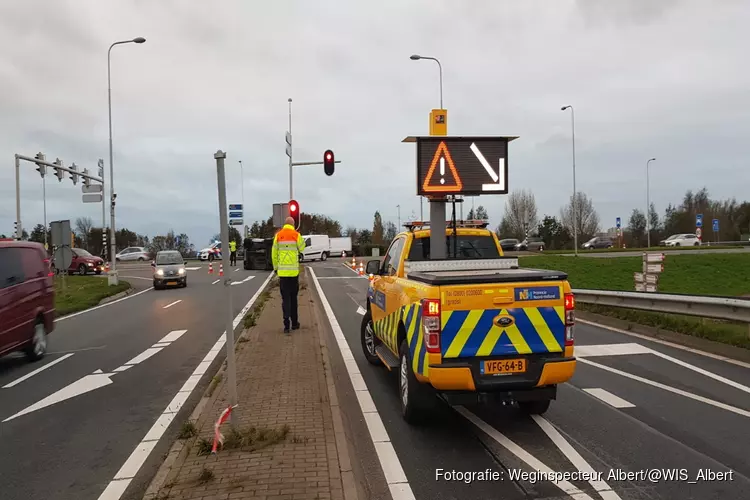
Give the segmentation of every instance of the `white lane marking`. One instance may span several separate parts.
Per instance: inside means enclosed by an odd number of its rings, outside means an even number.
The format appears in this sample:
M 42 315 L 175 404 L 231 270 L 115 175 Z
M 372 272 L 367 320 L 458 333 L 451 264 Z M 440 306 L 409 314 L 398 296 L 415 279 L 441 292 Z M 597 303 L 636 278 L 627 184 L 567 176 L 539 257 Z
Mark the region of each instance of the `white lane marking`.
M 151 428 L 125 462 L 120 470 L 99 496 L 99 500 L 119 500 L 136 474 L 140 469 L 158 441 L 164 434 L 166 427 L 156 425 L 164 414 L 176 414 L 195 388 L 195 385 L 189 385 L 187 381 L 195 380 L 196 376 L 200 377 L 207 369 L 213 359 L 226 343 L 226 332 L 222 332 L 222 334 L 187 380 L 185 384 L 170 402 Z M 270 273 L 267 278 L 235 318 L 233 322 L 233 328 L 236 328 L 264 290 L 274 275 Z
M 240 271 L 240 268 L 238 268 L 233 271 L 235 272 Z
M 596 477 L 598 473 L 580 454 L 562 435 L 557 428 L 552 425 L 548 420 L 539 415 L 531 415 L 534 420 L 557 447 L 576 468 L 577 471 L 584 471 L 590 473 L 592 477 Z M 621 498 L 604 480 L 588 480 L 589 484 L 606 500 L 621 500 Z
M 239 285 L 245 283 L 249 281 L 255 277 L 254 275 L 249 275 L 251 276 L 248 276 L 244 279 L 242 281 L 232 282 L 231 285 Z
M 493 427 L 474 414 L 463 406 L 455 406 L 455 410 L 495 441 L 524 462 L 535 471 L 542 471 L 548 474 L 554 474 L 552 469 L 505 436 Z M 571 483 L 564 480 L 551 482 L 556 486 L 574 498 L 579 499 L 593 500 L 591 497 Z
M 170 342 L 170 343 L 175 341 L 177 340 L 188 331 L 186 330 L 174 330 L 176 331 L 172 331 L 162 338 L 159 342 L 160 343 Z
M 591 365 L 599 368 L 652 386 L 710 405 L 750 418 L 750 411 L 739 408 L 707 398 L 676 388 L 654 381 L 626 372 L 600 364 L 584 358 L 581 358 L 577 360 L 582 363 Z
M 620 355 L 649 354 L 653 352 L 651 349 L 636 343 L 626 343 L 622 344 L 585 345 L 575 345 L 575 353 L 576 357 L 611 356 Z
M 41 372 L 59 363 L 72 356 L 75 353 L 69 353 L 21 377 L 9 383 L 2 387 L 4 389 L 10 388 L 15 386 Z
M 703 351 L 646 335 L 624 330 L 590 321 L 576 318 L 577 322 L 623 334 L 681 350 L 718 360 L 746 368 L 750 368 L 750 363 L 745 362 L 719 355 Z
M 153 356 L 162 350 L 162 348 L 158 348 L 150 347 L 126 363 L 124 365 L 135 365 L 139 364 L 144 361 Z
M 141 291 L 116 300 L 81 311 L 57 318 L 53 321 L 57 322 L 69 319 L 83 314 L 88 313 L 101 308 L 110 306 L 119 302 L 130 299 L 137 296 L 147 292 L 153 290 L 153 286 Z
M 658 351 L 651 350 L 651 353 L 657 356 L 689 369 L 730 386 L 750 394 L 750 387 L 744 385 L 739 383 L 693 365 Z
M 170 345 L 169 343 L 165 343 L 159 342 L 152 345 L 153 348 L 161 348 L 166 347 Z
M 145 280 L 148 281 L 152 281 L 153 278 L 149 278 L 136 276 L 120 276 L 120 278 L 135 279 Z M 104 277 L 106 277 L 105 275 Z
M 104 346 L 100 346 L 78 349 L 64 351 L 60 351 L 48 352 L 49 355 L 63 354 L 80 352 L 92 350 L 98 350 L 105 349 L 107 345 L 102 345 Z
M 164 306 L 163 309 L 166 309 L 175 305 L 181 302 L 182 302 L 181 298 L 180 300 L 177 300 L 169 304 Z
M 219 279 L 215 280 L 215 281 L 211 283 L 213 285 L 219 282 L 221 280 Z
M 320 277 L 317 279 L 351 279 L 360 278 L 360 276 L 356 275 L 358 276 L 336 276 Z
M 380 464 L 392 494 L 394 500 L 410 500 L 415 498 L 399 459 L 385 429 L 381 418 L 374 405 L 365 382 L 355 365 L 346 363 L 347 371 L 356 394 L 369 431 L 374 443 Z M 344 360 L 354 360 L 353 355 L 341 328 L 316 276 L 312 267 L 307 268 L 313 279 L 318 294 Z M 366 393 L 367 396 L 360 396 L 359 392 Z
M 357 314 L 361 315 L 365 315 L 366 313 L 366 308 L 365 310 L 362 306 L 358 306 L 357 313 Z
M 600 388 L 590 388 L 582 390 L 615 408 L 628 408 L 635 407 L 635 405 L 604 389 Z
M 112 384 L 111 373 L 95 373 L 87 375 L 21 411 L 3 420 L 5 422 L 66 400 L 92 391 L 105 386 Z
M 200 267 L 185 267 L 186 270 L 192 270 L 190 271 L 199 270 L 202 268 Z

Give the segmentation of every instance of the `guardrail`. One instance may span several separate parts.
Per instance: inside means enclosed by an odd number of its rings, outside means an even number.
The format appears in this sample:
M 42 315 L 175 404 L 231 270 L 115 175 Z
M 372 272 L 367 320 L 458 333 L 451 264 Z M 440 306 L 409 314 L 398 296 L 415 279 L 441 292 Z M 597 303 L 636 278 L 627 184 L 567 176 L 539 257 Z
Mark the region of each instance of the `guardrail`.
M 742 322 L 750 324 L 750 300 L 734 298 L 682 295 L 644 292 L 632 292 L 601 290 L 573 289 L 576 301 L 582 303 L 642 310 L 654 312 L 678 314 L 732 321 Z

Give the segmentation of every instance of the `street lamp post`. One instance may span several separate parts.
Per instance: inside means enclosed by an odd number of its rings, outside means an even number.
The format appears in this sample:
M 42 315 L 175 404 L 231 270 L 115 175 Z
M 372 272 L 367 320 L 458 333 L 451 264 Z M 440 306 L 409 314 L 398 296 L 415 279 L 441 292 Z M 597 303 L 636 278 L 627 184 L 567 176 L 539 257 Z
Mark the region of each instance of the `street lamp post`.
M 646 213 L 646 221 L 647 243 L 647 248 L 651 248 L 650 241 L 650 204 L 649 181 L 649 163 L 656 160 L 656 158 L 652 158 L 647 161 L 646 168 L 646 184 L 647 182 L 646 191 L 647 202 Z
M 401 226 L 400 208 L 400 203 L 398 206 L 397 204 L 398 216 L 398 224 L 397 228 L 400 228 Z
M 289 199 L 293 201 L 293 165 L 292 154 L 293 152 L 290 144 L 289 151 Z M 288 98 L 289 132 L 290 138 L 292 131 L 292 98 Z
M 440 62 L 437 58 L 426 56 L 422 56 L 415 54 L 410 56 L 410 60 L 418 60 L 422 59 L 431 60 L 435 61 L 438 65 L 439 69 L 439 75 L 440 97 L 440 109 L 444 109 L 443 106 L 443 85 L 442 70 L 442 66 Z M 423 201 L 424 197 L 420 197 L 420 217 L 422 221 L 424 221 L 423 210 Z
M 578 203 L 576 185 L 576 169 L 575 146 L 575 132 L 574 109 L 572 105 L 562 106 L 561 110 L 564 111 L 570 107 L 571 113 L 572 145 L 573 169 L 573 202 L 571 206 L 573 222 L 574 250 L 575 256 L 578 256 L 577 231 L 577 208 Z
M 111 269 L 108 275 L 108 285 L 117 285 L 118 281 L 116 265 L 115 217 L 115 199 L 113 165 L 112 115 L 111 94 L 111 51 L 114 46 L 129 43 L 143 44 L 146 40 L 142 37 L 138 37 L 131 40 L 127 40 L 115 42 L 109 47 L 108 54 L 108 105 L 109 127 L 109 152 L 110 174 L 110 215 L 111 219 L 110 226 L 110 249 Z

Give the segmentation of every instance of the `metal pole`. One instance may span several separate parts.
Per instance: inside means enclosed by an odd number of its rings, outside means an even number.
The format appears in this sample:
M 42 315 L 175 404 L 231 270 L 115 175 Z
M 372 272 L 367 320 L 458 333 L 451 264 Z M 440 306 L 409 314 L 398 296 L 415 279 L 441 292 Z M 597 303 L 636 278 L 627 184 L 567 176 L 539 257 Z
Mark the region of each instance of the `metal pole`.
M 43 207 L 44 213 L 44 240 L 45 250 L 48 251 L 47 230 L 47 222 L 46 199 L 46 176 L 42 175 L 43 185 Z
M 102 187 L 102 238 L 104 244 L 104 237 L 106 233 L 106 197 L 104 170 L 104 162 L 101 158 L 99 161 L 101 183 Z M 103 247 L 103 252 L 105 260 L 110 261 L 107 257 L 106 244 Z
M 230 404 L 233 408 L 237 403 L 236 371 L 235 364 L 235 350 L 233 316 L 231 297 L 231 279 L 228 273 L 224 276 L 224 290 L 227 309 L 226 316 L 226 334 L 227 364 L 229 391 Z M 214 156 L 217 168 L 218 193 L 220 224 L 221 230 L 220 235 L 222 247 L 225 251 L 222 252 L 222 264 L 225 269 L 229 270 L 229 259 L 228 244 L 229 238 L 226 193 L 225 168 L 224 161 L 227 155 L 219 149 Z M 232 412 L 230 417 L 232 425 L 236 424 L 235 412 Z
M 578 256 L 577 231 L 577 212 L 578 205 L 576 185 L 576 169 L 575 146 L 575 130 L 574 109 L 572 105 L 562 106 L 562 112 L 570 107 L 571 113 L 572 143 L 573 161 L 573 198 L 571 206 L 572 211 L 574 244 L 574 252 L 575 256 Z
M 423 203 L 424 197 L 422 196 L 420 196 L 420 221 L 424 221 L 423 208 Z
M 15 155 L 15 173 L 16 195 L 16 223 L 17 221 L 16 236 L 20 242 L 22 235 L 23 231 L 21 223 L 21 213 L 20 190 L 20 159 L 18 155 Z
M 649 176 L 649 166 L 650 162 L 654 160 L 654 158 L 647 160 L 646 169 L 646 178 L 647 186 L 646 193 L 647 197 L 646 218 L 647 245 L 647 249 L 651 247 L 650 242 L 650 199 Z
M 293 197 L 293 168 L 292 161 L 293 149 L 290 144 L 289 167 L 289 200 L 295 199 Z M 289 133 L 291 138 L 292 128 L 292 98 L 288 98 L 289 116 Z
M 115 198 L 113 168 L 113 150 L 112 127 L 111 85 L 111 51 L 113 47 L 122 42 L 115 42 L 109 47 L 107 64 L 108 76 L 108 110 L 109 132 L 109 156 L 110 178 L 110 256 L 111 266 L 108 275 L 108 282 L 109 286 L 118 285 L 116 258 L 115 219 Z
M 398 224 L 397 228 L 400 228 L 401 226 L 400 208 L 400 205 L 397 205 L 398 215 Z

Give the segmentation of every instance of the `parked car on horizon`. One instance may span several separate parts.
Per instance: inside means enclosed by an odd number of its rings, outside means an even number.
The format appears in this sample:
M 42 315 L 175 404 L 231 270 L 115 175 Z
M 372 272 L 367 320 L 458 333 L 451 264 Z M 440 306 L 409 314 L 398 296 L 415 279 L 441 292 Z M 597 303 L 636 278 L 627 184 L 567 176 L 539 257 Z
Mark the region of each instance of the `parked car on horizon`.
M 516 245 L 515 248 L 516 251 L 544 251 L 545 245 L 544 240 L 539 237 L 529 237 Z
M 47 353 L 47 337 L 54 329 L 55 298 L 53 275 L 45 249 L 42 244 L 26 241 L 14 241 L 6 239 L 0 241 L 0 355 L 23 350 L 32 362 L 41 359 Z
M 514 251 L 519 243 L 519 240 L 514 238 L 509 238 L 507 239 L 503 239 L 499 241 L 501 248 L 504 252 L 507 251 Z
M 612 239 L 609 237 L 594 237 L 582 244 L 582 249 L 603 249 L 612 248 L 614 245 Z
M 80 275 L 85 275 L 90 273 L 101 274 L 104 270 L 104 260 L 100 257 L 94 256 L 86 250 L 81 248 L 70 248 L 73 254 L 71 263 L 67 270 L 68 274 L 76 273 Z M 52 261 L 52 267 L 56 272 L 60 271 L 53 258 Z
M 116 254 L 116 259 L 119 263 L 119 261 L 144 261 L 150 258 L 149 252 L 143 247 L 129 247 L 122 250 Z
M 684 233 L 680 234 L 675 234 L 659 242 L 659 246 L 700 246 L 701 243 L 696 234 L 692 233 Z

